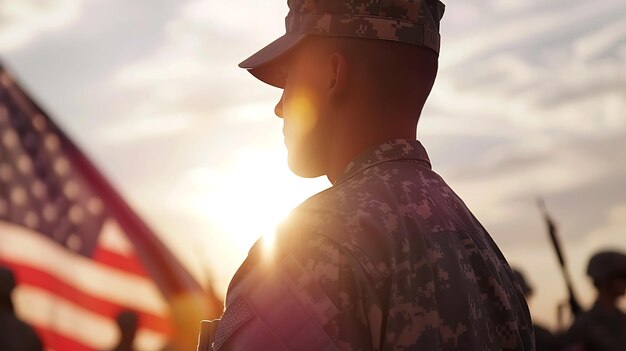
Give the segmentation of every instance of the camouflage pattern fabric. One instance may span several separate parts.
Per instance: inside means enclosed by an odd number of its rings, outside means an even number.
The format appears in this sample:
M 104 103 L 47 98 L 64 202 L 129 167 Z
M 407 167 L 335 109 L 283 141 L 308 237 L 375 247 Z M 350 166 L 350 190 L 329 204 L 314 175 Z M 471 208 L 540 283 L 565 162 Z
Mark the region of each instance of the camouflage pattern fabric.
M 566 343 L 568 346 L 565 350 L 580 351 L 622 351 L 626 349 L 626 315 L 617 308 L 609 308 L 603 307 L 596 303 L 592 309 L 578 316 L 566 335 Z
M 417 140 L 394 140 L 372 148 L 350 163 L 332 187 L 312 197 L 296 208 L 278 231 L 275 249 L 269 254 L 255 246 L 229 286 L 223 319 L 239 321 L 235 326 L 219 326 L 218 332 L 227 335 L 220 344 L 223 350 L 246 349 L 238 345 L 253 345 L 254 340 L 267 338 L 267 334 L 294 341 L 295 335 L 314 333 L 320 325 L 338 350 L 534 350 L 534 338 L 530 315 L 520 286 L 502 254 L 489 235 L 460 199 L 431 168 L 426 152 Z M 245 319 L 232 317 L 242 313 L 239 301 L 266 301 L 267 309 L 261 304 L 248 308 L 256 315 Z M 260 297 L 253 281 L 271 281 L 276 292 L 274 297 L 267 286 Z M 311 349 L 305 344 L 286 346 L 273 340 L 274 349 Z M 299 325 L 297 332 L 285 332 L 293 324 Z M 294 281 L 301 281 L 299 290 L 290 288 Z
M 379 39 L 401 42 L 427 47 L 439 53 L 440 46 L 439 23 L 443 15 L 445 6 L 440 1 L 422 0 L 352 0 L 330 1 L 308 0 L 290 0 L 288 3 L 290 10 L 286 19 L 286 33 L 291 34 L 302 34 Z

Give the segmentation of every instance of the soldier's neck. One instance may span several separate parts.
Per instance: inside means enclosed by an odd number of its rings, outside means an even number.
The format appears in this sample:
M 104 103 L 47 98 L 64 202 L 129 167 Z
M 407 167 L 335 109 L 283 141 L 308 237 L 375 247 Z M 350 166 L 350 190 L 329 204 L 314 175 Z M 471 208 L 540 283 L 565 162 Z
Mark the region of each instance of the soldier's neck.
M 391 126 L 376 125 L 362 126 L 354 125 L 350 127 L 345 125 L 343 130 L 336 134 L 331 143 L 331 148 L 332 152 L 328 152 L 327 170 L 326 175 L 333 185 L 349 163 L 363 152 L 372 147 L 394 139 L 416 139 L 417 134 L 416 123 L 404 122 Z

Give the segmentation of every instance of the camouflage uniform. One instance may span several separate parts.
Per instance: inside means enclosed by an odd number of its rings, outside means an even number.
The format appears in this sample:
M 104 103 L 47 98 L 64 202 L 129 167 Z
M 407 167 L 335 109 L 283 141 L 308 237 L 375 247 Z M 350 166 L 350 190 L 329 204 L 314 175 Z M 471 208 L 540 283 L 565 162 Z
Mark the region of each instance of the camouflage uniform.
M 314 196 L 295 209 L 279 231 L 274 251 L 266 252 L 258 242 L 231 282 L 226 299 L 226 309 L 215 335 L 214 349 L 321 350 L 533 350 L 532 323 L 521 288 L 503 256 L 489 235 L 460 199 L 431 168 L 426 152 L 418 141 L 400 139 L 382 144 L 367 151 L 351 162 L 332 187 Z

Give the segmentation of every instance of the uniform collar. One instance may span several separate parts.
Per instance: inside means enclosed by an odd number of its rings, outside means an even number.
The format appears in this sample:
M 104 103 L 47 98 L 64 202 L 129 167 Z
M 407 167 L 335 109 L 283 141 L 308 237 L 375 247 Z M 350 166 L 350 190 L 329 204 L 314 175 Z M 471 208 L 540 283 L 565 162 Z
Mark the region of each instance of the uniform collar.
M 337 179 L 333 185 L 337 185 L 347 180 L 357 174 L 371 167 L 384 162 L 405 160 L 409 160 L 415 162 L 422 163 L 430 169 L 431 165 L 429 158 L 426 151 L 420 142 L 416 140 L 406 139 L 396 139 L 375 146 L 368 149 L 360 154 L 347 165 L 341 174 Z

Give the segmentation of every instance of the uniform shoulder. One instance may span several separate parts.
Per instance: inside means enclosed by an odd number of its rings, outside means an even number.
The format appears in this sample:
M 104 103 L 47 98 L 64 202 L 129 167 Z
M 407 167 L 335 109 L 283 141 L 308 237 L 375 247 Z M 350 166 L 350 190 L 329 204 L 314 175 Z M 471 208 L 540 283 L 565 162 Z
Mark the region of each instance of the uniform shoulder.
M 339 216 L 348 216 L 357 212 L 367 211 L 374 215 L 377 208 L 393 207 L 403 202 L 415 202 L 427 197 L 434 193 L 451 192 L 443 180 L 434 172 L 430 169 L 406 160 L 398 160 L 390 162 L 385 162 L 365 169 L 329 188 L 312 196 L 296 208 L 296 212 L 316 211 Z
M 335 245 L 356 257 L 367 256 L 370 251 L 380 251 L 389 246 L 390 237 L 389 232 L 383 227 L 386 220 L 381 212 L 387 212 L 389 216 L 396 216 L 391 206 L 385 204 L 379 200 L 376 205 L 366 200 L 359 201 L 356 196 L 341 193 L 340 189 L 330 189 L 311 198 L 295 209 L 279 228 L 278 233 L 285 242 L 294 242 L 296 246 L 308 245 L 312 246 L 325 245 Z M 368 235 L 363 235 L 366 231 Z

